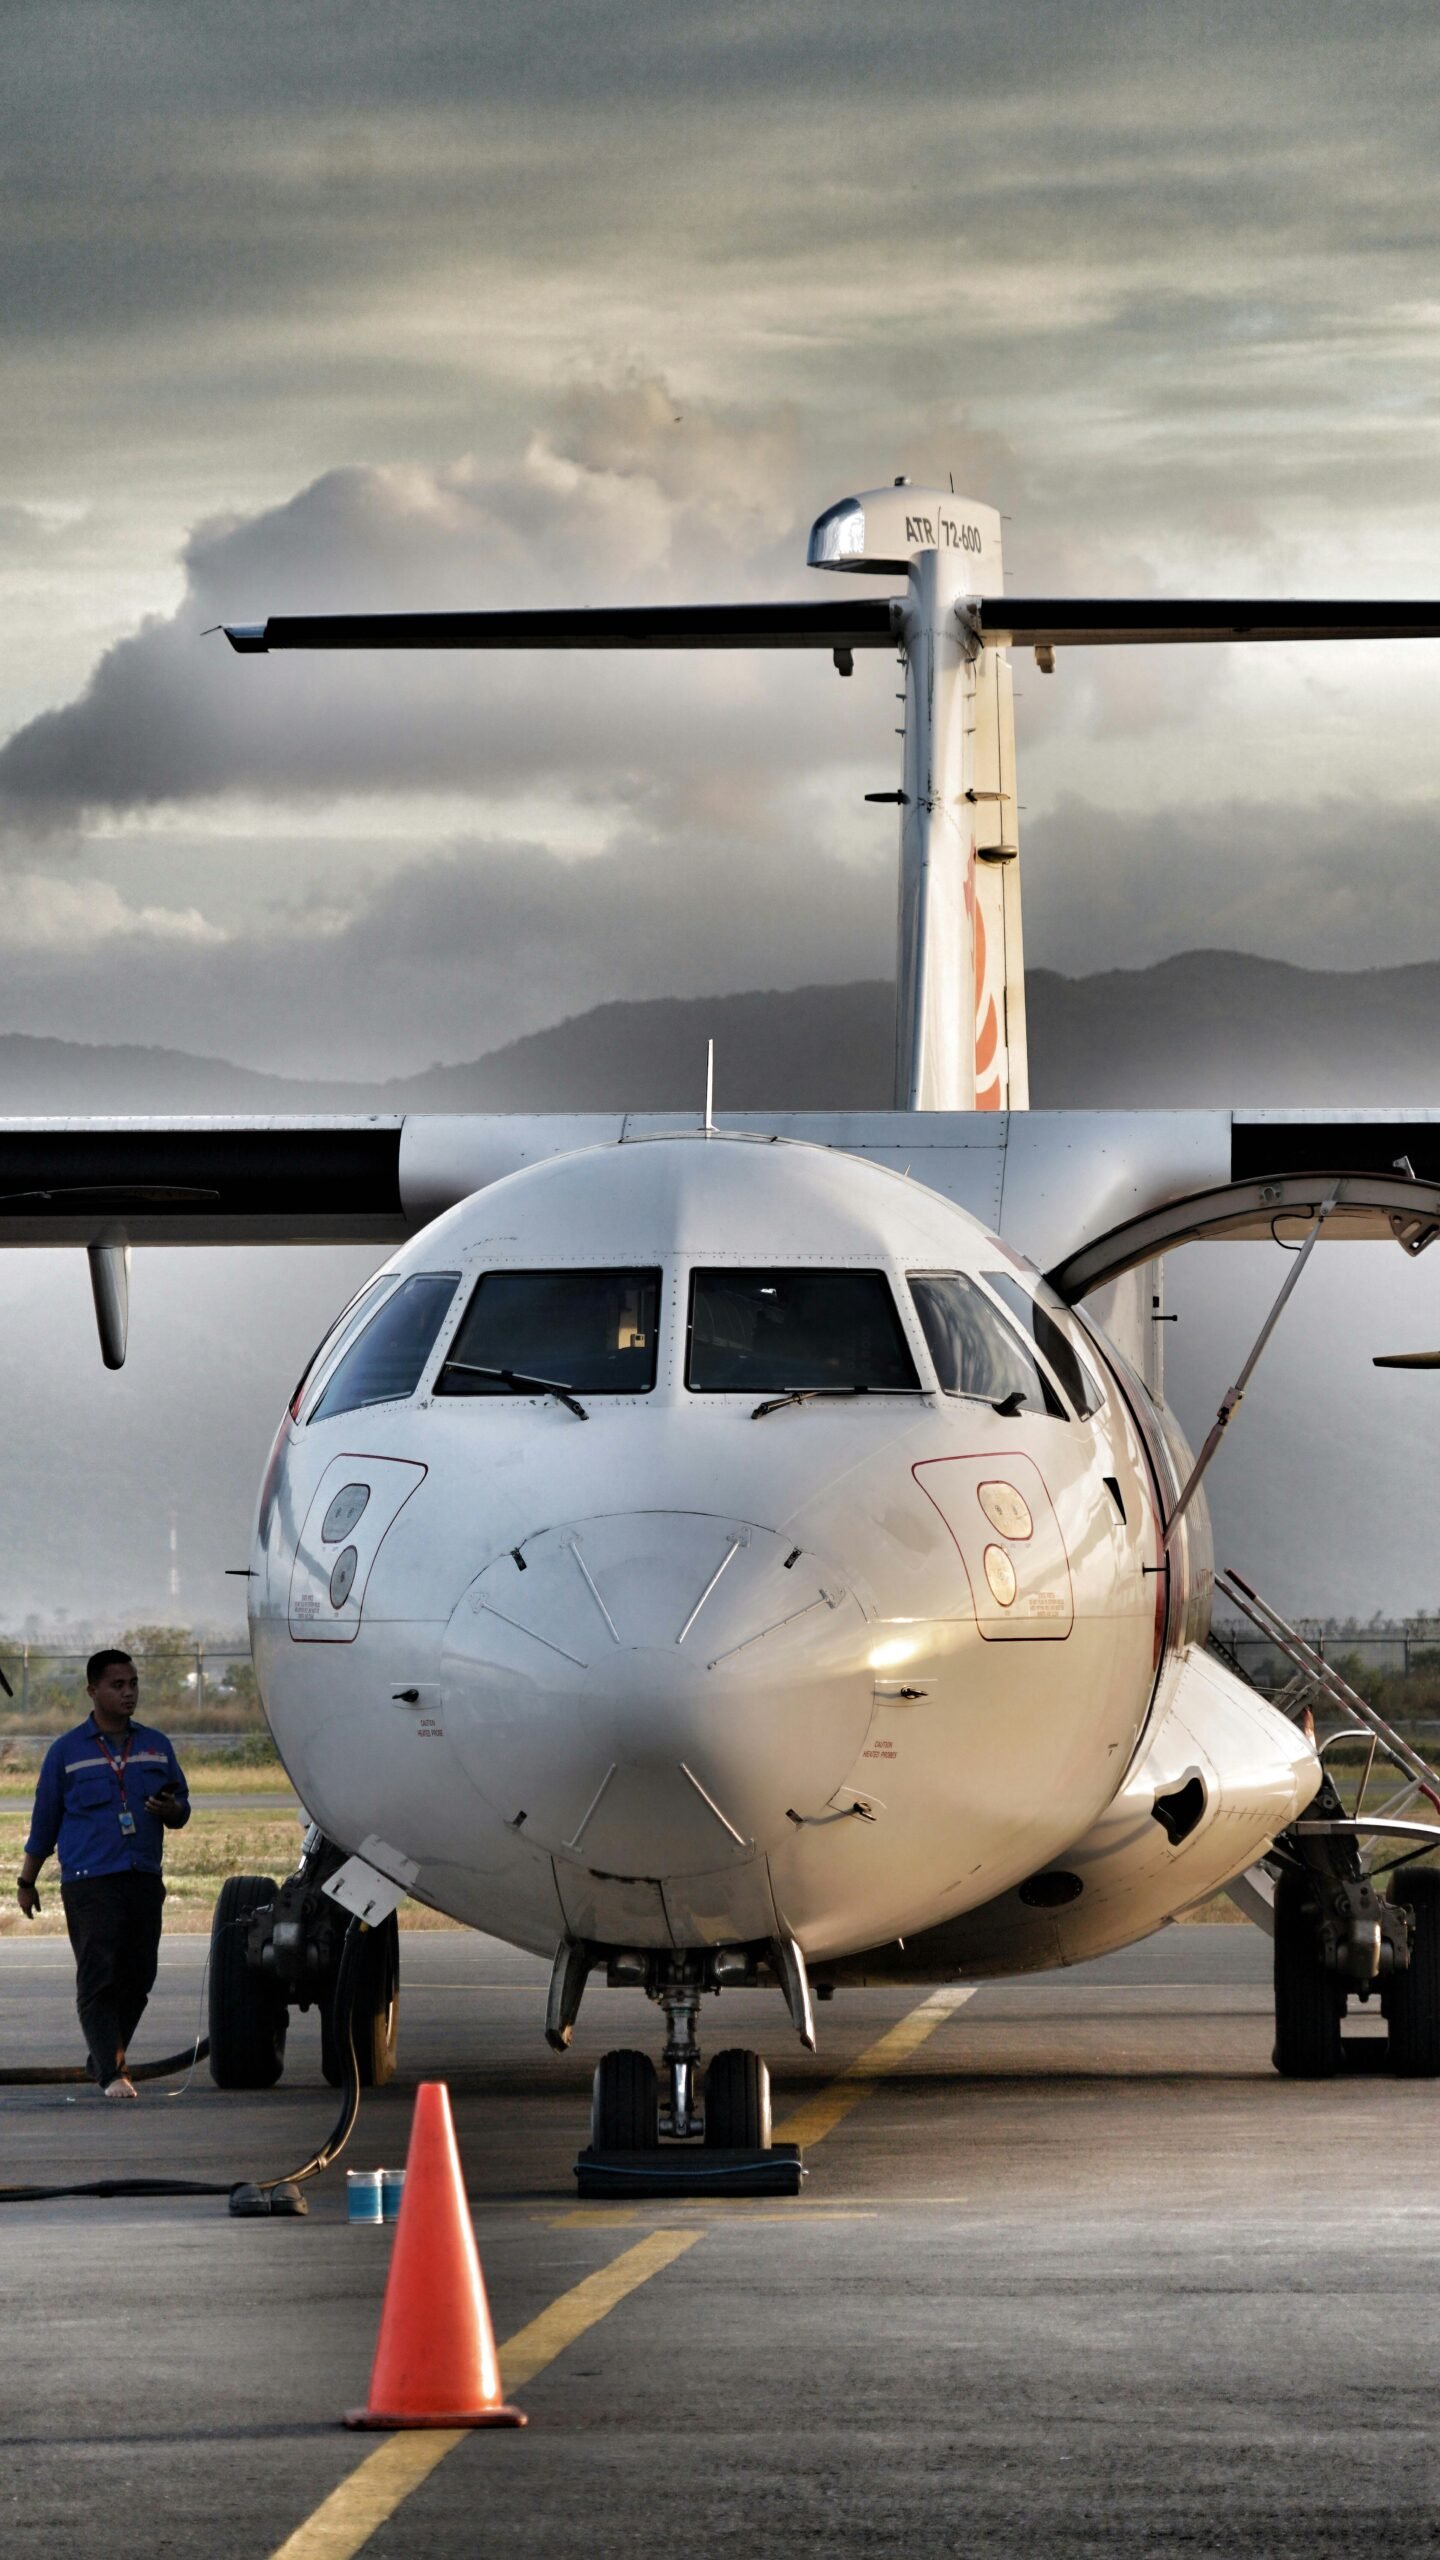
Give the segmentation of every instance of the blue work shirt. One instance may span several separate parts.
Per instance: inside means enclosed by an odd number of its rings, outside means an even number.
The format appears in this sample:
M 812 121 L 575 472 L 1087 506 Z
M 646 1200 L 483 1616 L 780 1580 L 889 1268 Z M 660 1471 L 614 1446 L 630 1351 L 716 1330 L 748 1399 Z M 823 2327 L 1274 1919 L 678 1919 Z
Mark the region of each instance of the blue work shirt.
M 165 1826 L 146 1809 L 145 1799 L 173 1781 L 187 1820 L 190 1808 L 186 1780 L 167 1736 L 133 1721 L 127 1739 L 101 1734 L 92 1717 L 52 1743 L 42 1763 L 25 1855 L 44 1860 L 58 1847 L 62 1881 L 132 1872 L 161 1873 Z M 135 1818 L 133 1834 L 121 1829 L 122 1802 Z

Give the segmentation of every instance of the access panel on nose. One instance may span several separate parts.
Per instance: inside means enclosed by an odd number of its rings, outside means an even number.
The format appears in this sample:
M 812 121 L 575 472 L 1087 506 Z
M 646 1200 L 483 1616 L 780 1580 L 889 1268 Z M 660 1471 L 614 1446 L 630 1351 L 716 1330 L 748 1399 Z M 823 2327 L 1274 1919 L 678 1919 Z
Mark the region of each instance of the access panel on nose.
M 1073 1588 L 1066 1550 L 1056 1512 L 1037 1464 L 1021 1452 L 993 1453 L 925 1461 L 915 1464 L 915 1478 L 941 1514 L 963 1559 L 973 1595 L 979 1633 L 989 1641 L 1065 1639 L 1074 1622 Z
M 535 1533 L 484 1567 L 451 1618 L 441 1659 L 449 1739 L 475 1784 L 507 1821 L 550 1850 L 606 1872 L 652 1876 L 705 1873 L 787 1836 L 787 1807 L 828 1796 L 856 1755 L 872 1708 L 867 1626 L 860 1604 L 829 1567 L 776 1531 L 717 1515 L 658 1513 L 598 1517 Z
M 358 1635 L 366 1586 L 378 1549 L 395 1518 L 428 1471 L 422 1464 L 348 1452 L 332 1462 L 321 1479 L 302 1527 L 292 1574 L 289 1607 L 289 1631 L 295 1641 L 350 1642 Z

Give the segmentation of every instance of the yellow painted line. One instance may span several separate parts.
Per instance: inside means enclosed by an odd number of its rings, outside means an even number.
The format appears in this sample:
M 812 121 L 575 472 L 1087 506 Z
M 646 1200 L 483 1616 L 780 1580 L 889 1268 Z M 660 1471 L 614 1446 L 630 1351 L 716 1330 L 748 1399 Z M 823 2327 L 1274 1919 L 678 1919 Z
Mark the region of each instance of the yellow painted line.
M 430 2430 L 399 2433 L 383 2441 L 278 2548 L 273 2560 L 349 2560 L 470 2431 Z
M 471 2430 L 414 2430 L 387 2437 L 276 2550 L 271 2560 L 349 2560 L 468 2435 Z M 500 2346 L 500 2358 L 506 2391 L 520 2390 L 635 2290 L 670 2265 L 702 2236 L 701 2229 L 655 2231 L 567 2292 Z
M 827 2086 L 774 2130 L 780 2138 L 794 2142 L 807 2150 L 813 2147 L 862 2102 L 873 2095 L 876 2083 L 872 2080 L 842 2078 Z
M 878 2083 L 901 2067 L 938 2028 L 974 1995 L 975 1985 L 948 1987 L 936 1992 L 901 2019 L 842 2072 L 775 2129 L 781 2138 L 809 2148 L 822 2139 L 877 2087 Z
M 638 2287 L 673 2263 L 702 2236 L 699 2230 L 667 2229 L 653 2232 L 565 2294 L 501 2346 L 502 2375 L 507 2390 L 519 2390 Z
M 715 2222 L 795 2224 L 795 2206 L 765 2211 L 745 2197 L 717 2197 L 695 2202 L 678 2199 L 665 2200 L 658 2208 L 668 2218 L 685 2211 L 688 2227 L 704 2228 Z M 604 2206 L 588 2211 L 531 2215 L 531 2219 L 553 2230 L 581 2224 L 609 2228 L 640 2221 L 642 2207 Z M 873 2210 L 807 2207 L 801 2218 L 806 2226 L 818 2221 L 830 2222 L 877 2218 Z

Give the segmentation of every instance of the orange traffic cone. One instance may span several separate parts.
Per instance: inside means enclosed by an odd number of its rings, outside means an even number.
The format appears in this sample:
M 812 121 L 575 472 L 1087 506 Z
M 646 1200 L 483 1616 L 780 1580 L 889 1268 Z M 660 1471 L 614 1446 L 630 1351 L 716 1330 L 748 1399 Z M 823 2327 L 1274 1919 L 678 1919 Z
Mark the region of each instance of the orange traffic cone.
M 524 2426 L 524 2414 L 503 2402 L 500 2370 L 484 2283 L 464 2186 L 446 2084 L 424 2082 L 418 2088 L 402 2198 L 366 2408 L 346 2413 L 346 2425 L 372 2429 Z

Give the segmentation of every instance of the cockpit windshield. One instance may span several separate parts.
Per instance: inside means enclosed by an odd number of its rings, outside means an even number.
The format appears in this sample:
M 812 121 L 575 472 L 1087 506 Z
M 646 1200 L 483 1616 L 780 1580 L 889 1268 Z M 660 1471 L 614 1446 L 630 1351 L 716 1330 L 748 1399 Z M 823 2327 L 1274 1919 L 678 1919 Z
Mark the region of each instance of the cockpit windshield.
M 919 1392 L 919 1381 L 884 1272 L 831 1269 L 697 1269 L 692 1275 L 687 1386 L 699 1392 Z
M 434 1385 L 437 1396 L 516 1395 L 546 1384 L 589 1395 L 646 1393 L 655 1386 L 660 1282 L 659 1270 L 566 1269 L 489 1272 L 480 1278 Z

